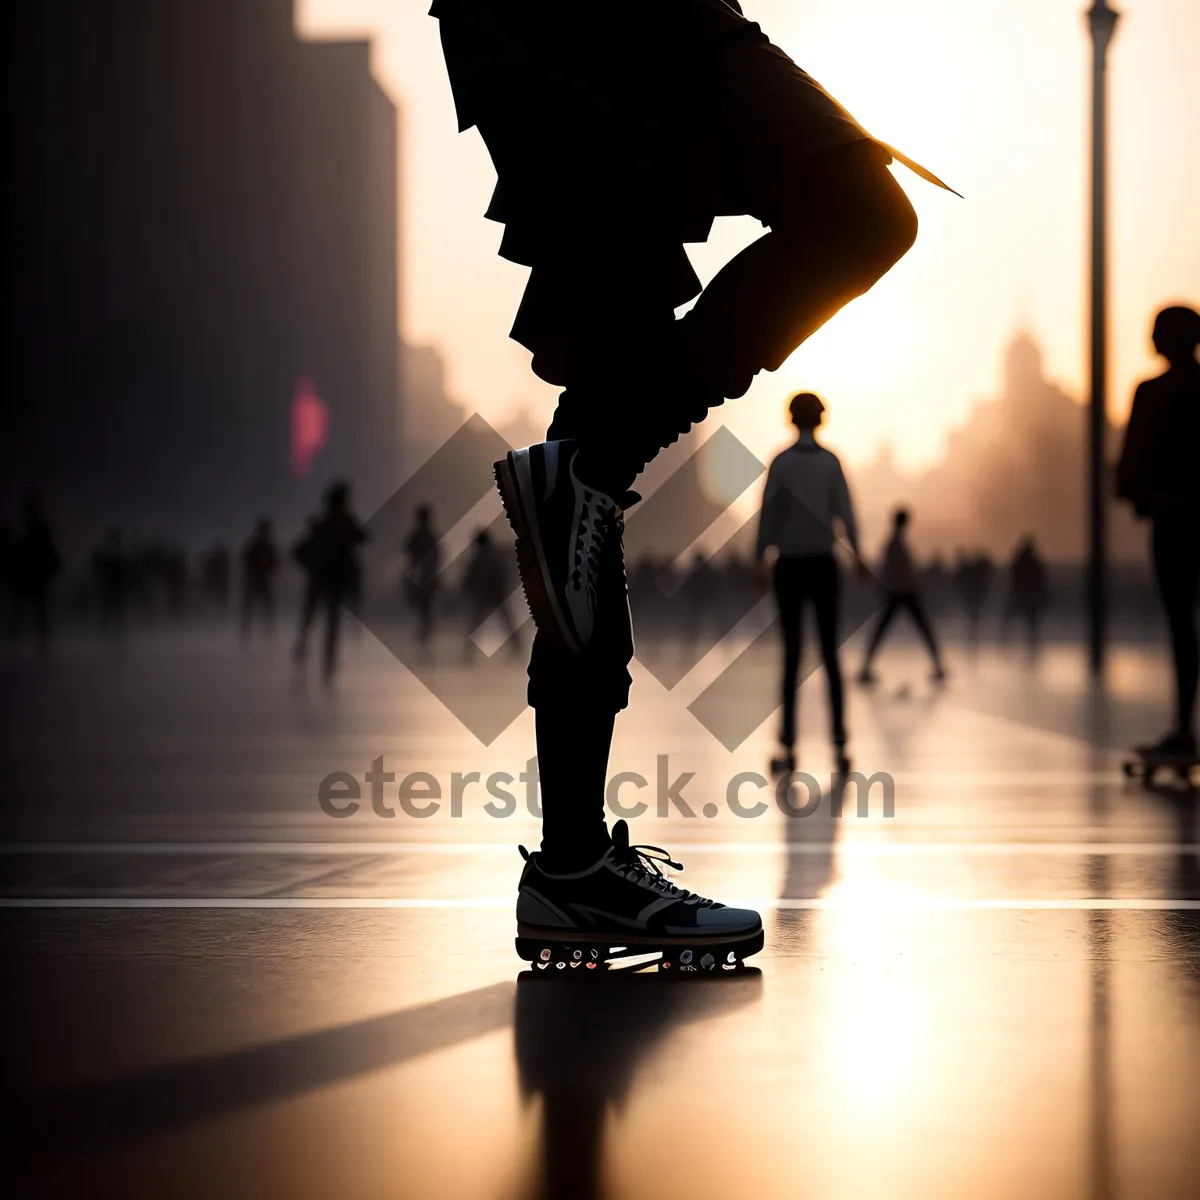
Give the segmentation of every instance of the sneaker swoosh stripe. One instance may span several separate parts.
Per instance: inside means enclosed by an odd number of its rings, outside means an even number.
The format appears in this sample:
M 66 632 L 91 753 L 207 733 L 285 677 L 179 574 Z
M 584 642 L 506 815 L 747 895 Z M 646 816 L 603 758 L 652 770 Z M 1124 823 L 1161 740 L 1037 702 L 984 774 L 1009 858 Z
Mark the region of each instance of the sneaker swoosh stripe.
M 612 922 L 630 929 L 640 930 L 645 928 L 644 922 L 640 920 L 641 913 L 638 919 L 633 919 L 603 910 L 580 904 L 573 904 L 572 907 L 579 913 L 593 920 Z
M 668 896 L 656 900 L 649 904 L 639 913 L 638 917 L 639 921 L 645 922 L 664 909 L 680 902 L 680 897 L 674 897 Z

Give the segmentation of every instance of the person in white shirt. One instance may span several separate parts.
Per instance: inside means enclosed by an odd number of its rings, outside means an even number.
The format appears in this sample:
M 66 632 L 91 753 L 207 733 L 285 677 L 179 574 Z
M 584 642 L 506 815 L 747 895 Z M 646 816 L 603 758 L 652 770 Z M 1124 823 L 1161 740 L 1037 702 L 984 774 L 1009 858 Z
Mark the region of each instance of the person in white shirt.
M 887 594 L 886 602 L 872 635 L 859 679 L 864 685 L 876 682 L 872 664 L 887 631 L 895 617 L 902 610 L 909 613 L 928 649 L 933 662 L 933 679 L 940 683 L 946 676 L 935 637 L 920 595 L 917 571 L 905 537 L 911 515 L 906 508 L 899 508 L 894 511 L 892 535 L 885 548 L 881 574 L 882 582 Z
M 834 555 L 835 522 L 840 524 L 860 571 L 866 573 L 859 556 L 857 525 L 847 482 L 838 456 L 816 442 L 815 433 L 823 418 L 824 403 L 813 393 L 799 393 L 790 400 L 789 415 L 799 434 L 795 443 L 775 457 L 769 469 L 760 516 L 756 552 L 756 578 L 763 589 L 773 583 L 778 604 L 784 651 L 782 690 L 781 755 L 776 764 L 779 769 L 795 770 L 796 696 L 802 641 L 802 605 L 807 598 L 814 605 L 821 654 L 827 675 L 832 738 L 841 772 L 849 771 L 844 718 L 844 690 L 838 655 L 839 571 Z M 767 560 L 771 550 L 775 552 L 773 569 Z

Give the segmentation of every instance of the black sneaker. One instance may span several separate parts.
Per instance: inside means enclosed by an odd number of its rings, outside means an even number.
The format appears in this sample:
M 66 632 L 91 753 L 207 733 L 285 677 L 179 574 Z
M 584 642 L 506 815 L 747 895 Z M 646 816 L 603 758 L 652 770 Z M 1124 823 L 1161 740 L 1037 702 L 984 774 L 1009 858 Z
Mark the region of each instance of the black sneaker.
M 1140 757 L 1166 765 L 1180 765 L 1194 763 L 1197 759 L 1197 741 L 1194 736 L 1185 732 L 1172 731 L 1157 742 L 1135 746 L 1135 751 Z
M 613 844 L 595 864 L 581 871 L 562 875 L 542 870 L 541 855 L 521 850 L 527 861 L 518 889 L 516 946 L 519 956 L 542 969 L 601 968 L 611 959 L 660 952 L 659 967 L 687 971 L 732 970 L 763 947 L 763 930 L 760 915 L 752 910 L 732 908 L 677 887 L 663 873 L 660 864 L 681 870 L 660 847 L 629 845 L 627 822 L 618 820 L 612 831 Z
M 612 549 L 620 550 L 623 512 L 614 498 L 580 481 L 572 468 L 579 450 L 577 441 L 549 441 L 511 452 L 493 468 L 506 515 L 515 533 L 519 572 L 534 622 L 564 650 L 580 654 L 592 639 L 602 565 L 613 562 Z

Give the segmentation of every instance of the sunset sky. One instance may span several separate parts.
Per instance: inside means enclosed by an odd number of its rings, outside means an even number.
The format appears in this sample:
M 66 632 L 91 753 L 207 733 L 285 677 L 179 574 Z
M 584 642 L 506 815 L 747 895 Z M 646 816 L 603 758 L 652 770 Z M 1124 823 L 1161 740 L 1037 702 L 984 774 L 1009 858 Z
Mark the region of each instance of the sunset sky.
M 743 0 L 745 13 L 847 106 L 867 128 L 939 173 L 967 197 L 961 201 L 896 168 L 922 219 L 917 247 L 866 297 L 852 304 L 773 375 L 761 375 L 748 396 L 723 410 L 721 419 L 762 454 L 781 441 L 785 396 L 801 387 L 820 391 L 831 404 L 827 440 L 854 462 L 869 459 L 885 441 L 910 468 L 938 460 L 945 433 L 996 388 L 1000 356 L 1013 331 L 1026 326 L 1042 341 L 1050 374 L 1080 397 L 1085 383 L 1089 40 L 1079 0 Z M 497 421 L 523 406 L 548 415 L 555 393 L 530 375 L 526 351 L 506 339 L 526 271 L 495 256 L 502 229 L 482 218 L 495 177 L 477 133 L 458 135 L 429 0 L 297 0 L 297 24 L 304 37 L 373 36 L 377 77 L 401 107 L 402 330 L 409 341 L 435 344 L 445 353 L 454 397 Z M 1166 301 L 1200 302 L 1200 6 L 1197 0 L 1127 0 L 1111 53 L 1112 413 L 1124 415 L 1135 380 L 1157 369 L 1147 335 L 1154 310 Z M 763 231 L 755 221 L 720 221 L 709 244 L 688 249 L 705 280 L 738 248 Z

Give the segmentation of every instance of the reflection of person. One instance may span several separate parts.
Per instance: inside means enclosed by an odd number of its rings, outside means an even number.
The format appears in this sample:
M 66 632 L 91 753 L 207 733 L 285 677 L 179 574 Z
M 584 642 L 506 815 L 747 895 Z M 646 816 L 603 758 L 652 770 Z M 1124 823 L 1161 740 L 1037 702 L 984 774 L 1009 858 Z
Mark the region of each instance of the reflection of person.
M 405 549 L 409 562 L 405 573 L 404 586 L 407 600 L 417 615 L 417 638 L 423 644 L 427 643 L 432 635 L 434 602 L 438 586 L 441 563 L 441 551 L 439 539 L 434 531 L 432 510 L 429 505 L 420 505 L 415 511 L 415 525 L 405 544 Z
M 773 370 L 846 302 L 868 290 L 908 249 L 917 235 L 914 210 L 886 168 L 894 152 L 873 139 L 832 97 L 742 16 L 736 0 L 610 1 L 602 5 L 560 4 L 542 0 L 434 0 L 461 127 L 478 126 L 500 178 L 489 215 L 507 224 L 501 254 L 532 268 L 512 336 L 533 352 L 533 371 L 564 390 L 545 442 L 511 453 L 497 465 L 497 481 L 517 538 L 522 578 L 538 630 L 529 667 L 544 811 L 542 852 L 528 868 L 518 912 L 537 911 L 525 898 L 538 888 L 614 916 L 606 933 L 673 929 L 703 910 L 705 929 L 752 945 L 762 935 L 758 915 L 747 910 L 686 908 L 676 892 L 668 905 L 647 905 L 661 883 L 632 846 L 614 844 L 604 821 L 605 776 L 616 712 L 627 706 L 632 645 L 621 539 L 623 512 L 636 497 L 629 489 L 646 463 L 727 398 L 744 395 L 759 370 Z M 701 291 L 681 243 L 705 239 L 715 215 L 747 213 L 766 223 L 770 231 L 726 265 L 678 322 L 673 310 Z
M 324 511 L 310 525 L 305 536 L 295 549 L 294 556 L 306 573 L 307 583 L 298 638 L 294 651 L 294 659 L 300 664 L 306 660 L 308 633 L 318 611 L 324 616 L 323 674 L 326 683 L 332 682 L 336 669 L 342 604 L 353 596 L 360 577 L 358 550 L 366 535 L 350 508 L 349 485 L 338 481 L 326 490 Z
M 859 553 L 857 527 L 848 486 L 839 458 L 816 441 L 815 432 L 823 419 L 824 405 L 816 395 L 801 392 L 790 401 L 789 413 L 798 433 L 796 442 L 773 459 L 766 482 L 756 545 L 757 576 L 761 587 L 767 582 L 766 551 L 776 550 L 773 579 L 784 643 L 783 698 L 780 738 L 783 764 L 793 771 L 796 730 L 796 694 L 802 646 L 802 605 L 811 599 L 815 614 L 820 649 L 827 676 L 832 738 L 841 770 L 848 770 L 843 688 L 838 649 L 839 572 L 833 551 L 835 521 L 840 523 L 856 559 Z
M 903 611 L 908 613 L 926 645 L 932 660 L 934 681 L 941 682 L 946 677 L 936 639 L 920 594 L 916 568 L 907 541 L 907 530 L 911 516 L 906 508 L 898 508 L 893 515 L 893 532 L 885 548 L 881 577 L 888 596 L 869 643 L 859 680 L 864 683 L 874 683 L 873 661 L 894 618 Z
M 1137 514 L 1152 523 L 1151 547 L 1156 579 L 1169 626 L 1176 681 L 1175 727 L 1155 745 L 1144 749 L 1171 756 L 1195 757 L 1197 747 L 1195 726 L 1200 657 L 1196 626 L 1196 608 L 1200 583 L 1200 370 L 1195 351 L 1200 342 L 1200 313 L 1185 307 L 1169 307 L 1158 314 L 1153 331 L 1154 348 L 1168 363 L 1167 371 L 1137 387 L 1116 478 L 1117 495 L 1132 504 Z

